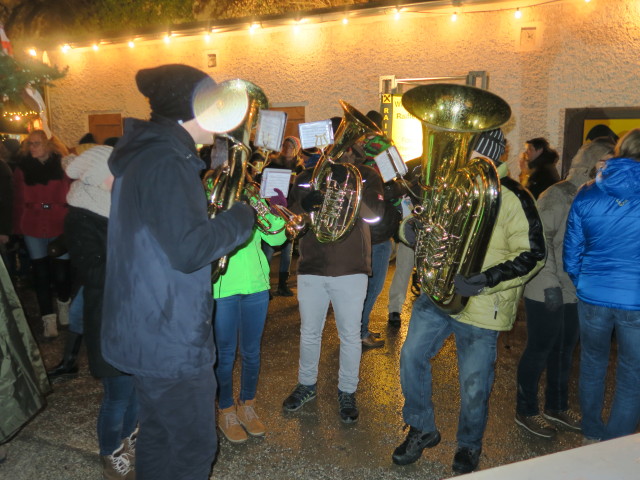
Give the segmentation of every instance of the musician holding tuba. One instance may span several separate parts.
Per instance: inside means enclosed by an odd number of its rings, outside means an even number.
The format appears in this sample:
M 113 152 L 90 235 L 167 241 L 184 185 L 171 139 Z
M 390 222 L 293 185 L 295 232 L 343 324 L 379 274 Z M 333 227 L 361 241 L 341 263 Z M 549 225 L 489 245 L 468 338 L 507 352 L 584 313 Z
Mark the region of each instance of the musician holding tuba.
M 204 163 L 197 156 L 196 143 L 211 143 L 213 136 L 196 121 L 192 102 L 193 94 L 202 82 L 215 82 L 205 73 L 188 65 L 172 64 L 139 70 L 135 78 L 138 89 L 150 101 L 150 120 L 126 119 L 123 136 L 107 162 L 114 177 L 108 234 L 102 329 L 102 352 L 105 359 L 119 370 L 133 375 L 138 404 L 140 424 L 136 444 L 135 470 L 139 480 L 208 479 L 217 448 L 214 411 L 216 384 L 213 369 L 215 358 L 212 323 L 211 262 L 244 243 L 252 234 L 255 217 L 253 209 L 241 201 L 214 218 L 208 216 L 205 196 L 199 175 Z M 133 464 L 130 451 L 109 458 L 119 472 L 130 469 Z
M 342 145 L 340 157 L 331 159 L 330 164 L 326 164 L 321 177 L 330 179 L 326 190 L 313 188 L 315 177 L 314 172 L 320 171 L 321 164 L 308 168 L 297 176 L 293 187 L 291 208 L 294 212 L 321 215 L 326 203 L 327 190 L 335 184 L 344 185 L 353 177 L 353 169 L 362 177 L 358 181 L 362 197 L 358 214 L 351 228 L 338 239 L 329 241 L 323 236 L 331 236 L 324 228 L 320 237 L 314 224 L 299 240 L 299 253 L 297 277 L 298 298 L 301 318 L 298 384 L 283 403 L 283 409 L 290 412 L 297 411 L 307 402 L 316 397 L 316 387 L 321 346 L 321 339 L 329 304 L 333 306 L 340 342 L 340 364 L 338 384 L 338 408 L 341 421 L 348 424 L 358 421 L 359 412 L 354 398 L 358 383 L 362 344 L 360 336 L 360 320 L 367 287 L 368 276 L 371 272 L 371 239 L 367 222 L 381 216 L 383 212 L 383 191 L 381 178 L 371 167 L 350 165 L 349 171 L 345 165 L 356 161 L 356 153 L 350 148 L 363 133 L 356 133 L 354 138 Z M 334 146 L 339 145 L 339 127 Z
M 477 468 L 482 447 L 482 440 L 487 421 L 488 401 L 493 382 L 497 340 L 500 332 L 511 329 L 524 285 L 544 264 L 546 250 L 542 227 L 533 198 L 521 185 L 507 176 L 508 165 L 500 161 L 506 146 L 501 129 L 493 129 L 479 134 L 469 157 L 486 157 L 496 165 L 500 181 L 499 209 L 480 271 L 473 272 L 469 275 L 458 274 L 455 278 L 455 293 L 469 299 L 460 313 L 451 314 L 435 304 L 430 295 L 423 291 L 414 305 L 407 335 L 401 354 L 401 384 L 404 397 L 403 420 L 410 428 L 405 440 L 393 452 L 392 461 L 400 466 L 418 461 L 424 449 L 436 446 L 441 441 L 434 417 L 430 360 L 438 353 L 447 337 L 454 333 L 458 358 L 461 403 L 457 436 L 457 447 L 452 466 L 455 473 L 469 473 Z M 414 222 L 408 222 L 403 226 L 406 239 L 415 241 Z

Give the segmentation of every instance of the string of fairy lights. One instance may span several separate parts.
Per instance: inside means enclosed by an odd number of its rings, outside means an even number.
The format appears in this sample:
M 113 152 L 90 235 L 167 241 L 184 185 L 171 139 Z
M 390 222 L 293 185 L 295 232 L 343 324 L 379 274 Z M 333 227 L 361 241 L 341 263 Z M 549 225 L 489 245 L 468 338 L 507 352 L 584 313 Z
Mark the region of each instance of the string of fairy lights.
M 132 50 L 138 44 L 144 41 L 156 41 L 160 39 L 169 46 L 173 40 L 179 37 L 188 37 L 201 36 L 206 43 L 210 42 L 214 36 L 218 34 L 246 30 L 250 34 L 254 34 L 263 29 L 273 27 L 291 27 L 295 33 L 299 31 L 304 24 L 319 24 L 333 22 L 340 22 L 344 25 L 348 25 L 351 19 L 367 16 L 380 15 L 380 9 L 371 9 L 373 13 L 369 13 L 364 9 L 357 11 L 345 11 L 341 13 L 324 14 L 301 16 L 296 18 L 286 17 L 275 19 L 233 23 L 222 26 L 208 25 L 195 29 L 184 30 L 176 29 L 169 30 L 161 34 L 139 35 L 126 38 L 96 40 L 92 43 L 63 43 L 59 48 L 61 52 L 66 54 L 75 49 L 99 51 L 102 46 L 110 45 L 127 44 Z M 507 8 L 479 9 L 472 10 L 462 5 L 460 0 L 452 0 L 451 5 L 438 10 L 414 4 L 383 9 L 383 13 L 396 21 L 407 15 L 415 14 L 441 16 L 449 16 L 451 22 L 457 22 L 462 16 L 483 13 L 503 12 L 513 16 L 514 20 L 523 20 L 523 14 L 528 9 L 550 4 L 571 1 L 589 3 L 594 2 L 598 0 L 540 0 L 524 6 Z M 39 53 L 36 48 L 28 48 L 27 53 L 34 57 L 38 57 Z M 445 14 L 442 10 L 449 10 Z

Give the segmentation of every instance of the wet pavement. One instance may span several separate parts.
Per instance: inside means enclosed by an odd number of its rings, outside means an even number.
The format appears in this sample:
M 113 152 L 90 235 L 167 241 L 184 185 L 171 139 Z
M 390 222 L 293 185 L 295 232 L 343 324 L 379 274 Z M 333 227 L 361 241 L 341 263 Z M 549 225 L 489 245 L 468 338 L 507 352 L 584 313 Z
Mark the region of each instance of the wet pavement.
M 399 467 L 391 462 L 391 452 L 405 438 L 401 410 L 403 403 L 399 378 L 399 354 L 406 332 L 413 297 L 409 294 L 402 316 L 403 322 L 399 330 L 387 326 L 387 293 L 394 267 L 392 262 L 385 287 L 372 313 L 370 329 L 381 332 L 386 341 L 385 347 L 363 351 L 360 382 L 357 394 L 360 418 L 356 424 L 346 426 L 340 422 L 337 407 L 337 382 L 339 343 L 331 310 L 324 332 L 317 397 L 296 413 L 283 413 L 281 403 L 296 384 L 299 340 L 299 314 L 295 297 L 274 297 L 271 303 L 263 340 L 262 365 L 257 397 L 257 412 L 268 428 L 265 438 L 251 438 L 244 444 L 232 445 L 222 437 L 211 479 L 402 479 L 417 478 L 432 480 L 452 477 L 451 464 L 456 445 L 455 440 L 459 402 L 455 345 L 451 337 L 447 340 L 443 349 L 433 362 L 433 385 L 436 420 L 443 439 L 438 446 L 424 452 L 422 458 L 413 465 Z M 8 460 L 0 466 L 0 479 L 58 480 L 99 479 L 101 474 L 95 427 L 101 393 L 101 384 L 89 375 L 83 346 L 78 378 L 56 385 L 45 409 L 10 442 Z M 581 435 L 561 430 L 555 440 L 538 439 L 514 424 L 516 367 L 526 340 L 525 322 L 519 318 L 513 331 L 501 334 L 499 340 L 498 361 L 480 467 L 485 469 L 581 446 Z M 26 312 L 40 346 L 47 369 L 55 366 L 61 357 L 66 331 L 53 341 L 44 343 L 33 296 L 28 290 L 19 290 Z M 570 404 L 577 409 L 577 370 L 574 366 L 571 382 Z M 295 288 L 295 274 L 288 282 Z M 277 283 L 276 277 L 272 275 L 272 286 Z M 612 394 L 608 388 L 608 403 Z

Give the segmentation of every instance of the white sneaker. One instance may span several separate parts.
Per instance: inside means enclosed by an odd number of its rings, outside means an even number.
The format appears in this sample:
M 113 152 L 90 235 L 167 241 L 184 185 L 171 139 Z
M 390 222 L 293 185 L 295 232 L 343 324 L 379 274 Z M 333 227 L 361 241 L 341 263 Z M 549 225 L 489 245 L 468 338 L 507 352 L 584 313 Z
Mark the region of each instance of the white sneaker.
M 103 469 L 103 480 L 115 480 L 133 478 L 134 473 L 135 471 L 130 458 L 129 454 L 124 452 L 122 444 L 119 448 L 110 455 L 100 457 L 101 458 Z
M 69 325 L 69 312 L 70 300 L 63 302 L 57 300 L 58 318 L 59 322 L 61 326 L 65 326 Z
M 56 314 L 43 315 L 42 319 L 44 328 L 44 338 L 54 338 L 58 336 L 57 323 L 57 319 Z

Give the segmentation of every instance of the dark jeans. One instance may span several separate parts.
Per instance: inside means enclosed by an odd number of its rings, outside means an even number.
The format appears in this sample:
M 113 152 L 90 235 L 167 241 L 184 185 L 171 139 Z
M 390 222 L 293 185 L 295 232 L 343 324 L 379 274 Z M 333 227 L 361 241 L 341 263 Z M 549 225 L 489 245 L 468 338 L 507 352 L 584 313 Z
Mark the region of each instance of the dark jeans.
M 102 378 L 104 394 L 99 413 L 97 427 L 100 451 L 100 456 L 111 455 L 121 444 L 123 439 L 129 436 L 135 430 L 138 419 L 138 406 L 134 388 L 134 378 L 128 374 L 119 376 Z
M 577 304 L 564 304 L 559 310 L 552 312 L 547 309 L 545 303 L 524 298 L 527 318 L 527 344 L 519 363 L 517 374 L 517 402 L 516 411 L 524 416 L 539 414 L 538 399 L 538 385 L 542 373 L 546 368 L 545 410 L 564 411 L 568 409 L 568 384 L 572 362 L 573 353 L 579 337 L 579 326 L 577 310 Z
M 607 440 L 631 434 L 635 432 L 640 421 L 640 311 L 624 310 L 594 305 L 579 301 L 578 306 L 579 310 L 581 345 L 581 358 L 579 382 L 580 402 L 583 417 L 582 424 L 583 433 L 586 437 Z M 609 363 L 611 340 L 614 329 L 616 334 L 617 350 L 617 358 L 615 392 L 608 421 L 604 423 L 602 415 L 605 387 L 605 379 Z
M 428 296 L 422 293 L 414 304 L 406 339 L 401 351 L 400 364 L 400 379 L 405 402 L 402 412 L 405 423 L 424 432 L 432 432 L 436 430 L 432 391 L 431 359 L 437 355 L 446 339 L 453 333 L 455 337 L 458 362 L 460 393 L 461 397 L 457 436 L 457 446 L 478 449 L 482 447 L 482 440 L 488 417 L 488 402 L 494 379 L 498 331 L 490 330 L 459 322 L 435 306 Z
M 371 260 L 372 275 L 368 277 L 367 294 L 364 302 L 361 323 L 361 338 L 365 338 L 369 333 L 369 327 L 370 315 L 376 301 L 383 288 L 389 265 L 389 261 L 392 250 L 392 245 L 391 240 L 372 245 L 372 262 Z
M 242 362 L 241 377 L 241 384 L 239 398 L 242 401 L 255 399 L 260 367 L 260 346 L 268 309 L 269 301 L 268 290 L 246 295 L 237 295 L 216 299 L 215 316 L 214 323 L 215 341 L 218 358 L 215 370 L 219 388 L 219 408 L 224 409 L 233 405 L 233 372 L 237 349 L 239 343 Z
M 287 240 L 284 244 L 278 247 L 273 247 L 265 242 L 262 242 L 262 249 L 267 259 L 269 264 L 276 250 L 280 250 L 281 254 L 279 266 L 279 273 L 289 273 L 291 261 L 292 260 L 293 244 L 291 240 Z
M 139 417 L 140 429 L 136 444 L 136 480 L 208 480 L 217 448 L 217 437 L 215 425 L 215 404 L 216 382 L 212 367 L 208 367 L 190 378 L 165 379 L 134 376 L 137 397 L 139 402 Z

